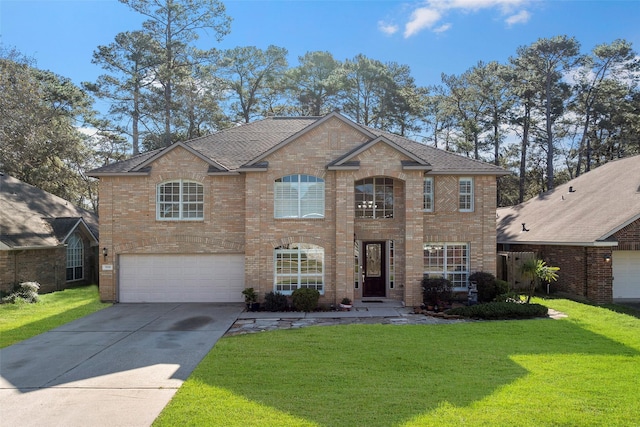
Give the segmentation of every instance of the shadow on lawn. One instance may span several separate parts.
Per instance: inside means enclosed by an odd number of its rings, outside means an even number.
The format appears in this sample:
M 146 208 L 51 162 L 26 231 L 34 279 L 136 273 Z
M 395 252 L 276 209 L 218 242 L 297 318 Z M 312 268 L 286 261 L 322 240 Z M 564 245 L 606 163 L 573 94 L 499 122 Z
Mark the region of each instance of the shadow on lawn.
M 208 369 L 196 370 L 191 379 L 229 390 L 248 399 L 321 425 L 397 425 L 434 409 L 444 402 L 457 406 L 467 406 L 490 395 L 497 389 L 527 375 L 528 371 L 511 360 L 512 355 L 563 354 L 637 356 L 639 352 L 618 342 L 585 330 L 569 321 L 532 320 L 527 321 L 483 322 L 433 326 L 354 325 L 308 328 L 229 338 L 219 343 L 206 364 Z M 258 340 L 251 343 L 251 349 L 259 349 L 247 358 L 237 356 L 247 354 L 246 340 Z
M 3 348 L 48 331 L 69 322 L 93 312 L 97 310 L 93 308 L 97 304 L 94 302 L 90 302 L 71 309 L 66 310 L 55 315 L 44 318 L 21 326 L 13 329 L 2 332 L 3 337 L 1 343 L 0 348 Z

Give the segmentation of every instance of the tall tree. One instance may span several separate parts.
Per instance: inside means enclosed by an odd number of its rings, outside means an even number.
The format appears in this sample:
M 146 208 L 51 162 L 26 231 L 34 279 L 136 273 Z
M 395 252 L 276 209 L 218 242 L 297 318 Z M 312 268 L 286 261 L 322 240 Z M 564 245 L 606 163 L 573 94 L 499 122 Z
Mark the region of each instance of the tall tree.
M 157 45 L 149 35 L 140 31 L 117 33 L 114 42 L 106 46 L 99 46 L 93 54 L 92 63 L 97 64 L 110 73 L 99 76 L 95 83 L 84 82 L 83 87 L 91 92 L 98 98 L 110 100 L 109 113 L 111 120 L 117 124 L 117 131 L 130 136 L 132 140 L 132 151 L 134 156 L 140 152 L 140 125 L 143 124 L 148 110 L 145 106 L 145 89 L 155 83 L 153 71 L 159 64 L 160 53 Z
M 575 176 L 580 176 L 583 160 L 585 172 L 590 170 L 592 149 L 589 135 L 593 122 L 594 108 L 601 98 L 609 98 L 606 88 L 611 86 L 603 83 L 613 80 L 620 82 L 626 81 L 631 82 L 635 81 L 633 73 L 638 69 L 638 61 L 630 43 L 619 39 L 611 43 L 597 45 L 592 51 L 591 55 L 586 56 L 583 64 L 576 74 L 576 83 L 574 89 L 576 95 L 572 104 L 572 110 L 578 114 L 582 121 L 582 130 L 579 145 Z
M 564 113 L 564 104 L 569 95 L 568 85 L 563 81 L 564 73 L 578 63 L 580 46 L 576 39 L 565 36 L 558 36 L 548 39 L 542 38 L 528 46 L 522 46 L 517 49 L 518 57 L 516 61 L 521 69 L 526 69 L 531 77 L 535 79 L 536 89 L 539 94 L 545 123 L 544 140 L 546 155 L 546 176 L 547 190 L 554 189 L 554 162 L 555 154 L 554 125 L 556 121 Z
M 32 62 L 14 53 L 0 52 L 0 136 L 0 169 L 16 178 L 78 204 L 86 202 L 87 190 L 83 174 L 84 161 L 90 153 L 84 143 L 84 137 L 78 128 L 93 119 L 92 99 L 83 91 L 67 78 L 33 67 Z
M 217 0 L 119 0 L 134 10 L 148 18 L 143 24 L 143 32 L 153 39 L 161 51 L 159 65 L 155 71 L 155 77 L 161 86 L 163 125 L 164 123 L 163 141 L 165 146 L 169 146 L 172 142 L 173 111 L 176 107 L 174 88 L 182 79 L 189 75 L 193 65 L 211 59 L 215 53 L 215 49 L 203 50 L 198 49 L 193 45 L 199 37 L 201 31 L 212 30 L 215 38 L 219 42 L 230 30 L 231 19 L 227 16 L 225 6 Z
M 298 113 L 304 115 L 319 116 L 333 110 L 336 106 L 336 97 L 340 91 L 342 82 L 341 80 L 342 64 L 328 52 L 316 51 L 304 53 L 306 54 L 298 58 L 299 65 L 286 71 L 284 81 L 284 89 Z
M 384 89 L 391 81 L 391 77 L 385 65 L 380 61 L 371 59 L 359 53 L 354 59 L 345 61 L 343 65 L 343 80 L 341 96 L 342 110 L 355 121 L 366 126 L 372 126 L 376 123 L 379 113 L 384 110 L 382 106 Z
M 286 57 L 287 49 L 271 45 L 264 51 L 254 46 L 238 47 L 224 52 L 218 66 L 218 71 L 224 79 L 224 84 L 234 100 L 231 106 L 232 112 L 245 123 L 249 123 L 252 117 L 260 113 L 263 92 L 269 87 L 275 85 L 280 80 L 288 65 Z

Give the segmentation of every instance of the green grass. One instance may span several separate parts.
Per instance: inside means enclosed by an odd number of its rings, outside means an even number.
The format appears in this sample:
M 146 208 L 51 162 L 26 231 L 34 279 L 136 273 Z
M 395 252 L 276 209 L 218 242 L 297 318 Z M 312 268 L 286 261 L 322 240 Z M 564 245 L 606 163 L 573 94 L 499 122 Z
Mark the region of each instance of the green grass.
M 459 426 L 639 426 L 640 414 L 640 319 L 606 309 L 563 300 L 535 300 L 570 315 L 562 320 L 543 319 L 462 323 L 443 325 L 352 325 L 302 328 L 222 338 L 183 385 L 156 421 L 154 426 Z
M 0 304 L 0 348 L 6 347 L 64 324 L 111 305 L 111 304 L 99 302 L 98 287 L 94 285 L 74 288 L 47 294 L 40 295 L 40 302 L 33 304 L 22 303 L 14 304 Z

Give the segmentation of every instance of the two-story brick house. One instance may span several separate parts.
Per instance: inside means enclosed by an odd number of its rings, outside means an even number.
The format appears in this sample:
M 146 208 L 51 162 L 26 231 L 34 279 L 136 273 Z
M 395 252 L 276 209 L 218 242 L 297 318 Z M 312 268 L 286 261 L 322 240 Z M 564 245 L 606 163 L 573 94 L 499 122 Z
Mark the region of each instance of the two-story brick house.
M 322 117 L 268 118 L 151 152 L 91 171 L 91 175 L 100 178 L 100 245 L 107 252 L 101 261 L 100 290 L 102 300 L 126 302 L 241 302 L 244 287 L 254 287 L 261 297 L 274 290 L 288 295 L 299 286 L 319 289 L 322 303 L 337 303 L 343 298 L 390 298 L 415 306 L 421 303 L 421 280 L 424 275 L 448 277 L 460 291 L 466 288 L 468 275 L 475 271 L 496 272 L 496 177 L 506 173 L 503 169 L 357 124 L 335 112 Z

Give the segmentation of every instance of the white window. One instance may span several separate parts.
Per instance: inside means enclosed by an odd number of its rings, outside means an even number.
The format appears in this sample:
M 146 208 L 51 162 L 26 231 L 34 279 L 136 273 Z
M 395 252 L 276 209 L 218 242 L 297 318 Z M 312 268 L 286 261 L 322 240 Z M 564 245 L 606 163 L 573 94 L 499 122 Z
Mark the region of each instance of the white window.
M 66 281 L 82 280 L 84 277 L 83 273 L 84 271 L 84 250 L 82 240 L 78 234 L 72 234 L 69 239 L 67 244 L 66 265 Z
M 393 178 L 376 177 L 374 178 L 368 178 L 361 180 L 355 182 L 355 218 L 393 218 L 394 214 L 394 191 Z
M 434 212 L 434 182 L 433 177 L 424 177 L 424 201 L 423 208 L 425 212 Z
M 324 294 L 324 249 L 316 245 L 300 243 L 293 243 L 288 245 L 280 246 L 274 250 L 275 291 L 288 295 L 298 288 L 309 288 L 318 290 L 322 294 Z
M 474 212 L 474 191 L 473 178 L 459 178 L 459 208 L 460 212 Z
M 324 218 L 325 198 L 325 184 L 323 179 L 314 176 L 306 175 L 290 175 L 275 180 L 274 187 L 274 218 Z
M 157 220 L 202 220 L 204 217 L 204 195 L 203 186 L 199 183 L 188 181 L 178 180 L 160 184 L 157 188 Z
M 424 265 L 424 274 L 426 277 L 433 278 L 443 277 L 449 280 L 454 288 L 467 288 L 469 273 L 469 244 L 465 243 L 443 243 L 435 242 L 433 243 L 424 243 L 423 247 Z

